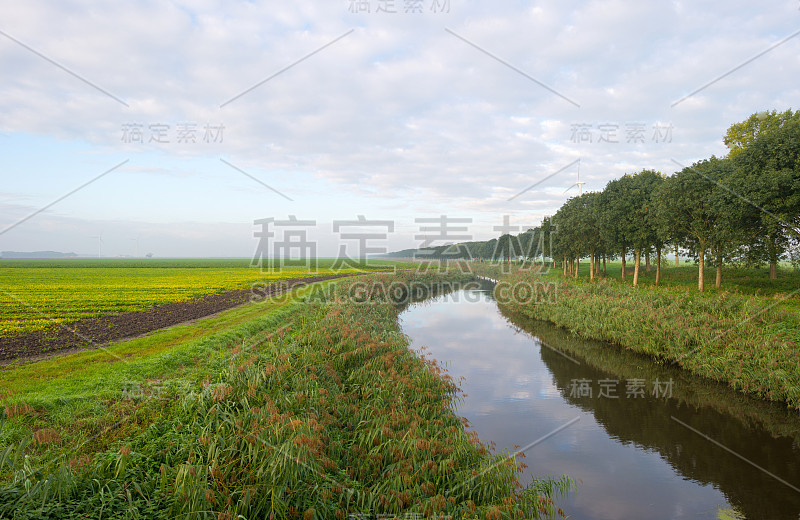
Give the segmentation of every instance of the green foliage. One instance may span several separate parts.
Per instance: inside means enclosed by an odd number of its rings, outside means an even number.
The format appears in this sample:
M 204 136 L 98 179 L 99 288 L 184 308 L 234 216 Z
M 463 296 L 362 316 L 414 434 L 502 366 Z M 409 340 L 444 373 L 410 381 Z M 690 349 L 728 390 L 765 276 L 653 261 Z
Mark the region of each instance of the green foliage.
M 744 121 L 733 124 L 727 130 L 723 140 L 730 151 L 729 156 L 734 157 L 752 144 L 759 136 L 774 132 L 787 122 L 797 115 L 790 109 L 782 113 L 778 113 L 775 109 L 770 112 L 766 111 L 753 114 Z
M 596 250 L 600 242 L 600 229 L 598 225 L 598 214 L 600 207 L 600 193 L 586 193 L 578 197 L 572 197 L 565 203 L 553 217 L 553 221 L 558 227 L 558 232 L 555 237 L 554 248 L 561 256 L 579 257 Z
M 756 126 L 748 135 L 743 147 L 733 148 L 731 152 L 736 168 L 730 180 L 731 188 L 743 197 L 742 206 L 745 213 L 745 221 L 754 239 L 747 255 L 749 261 L 766 261 L 775 265 L 787 250 L 796 246 L 800 237 L 800 111 L 794 112 L 790 110 L 782 114 L 771 113 L 764 116 L 754 115 L 743 124 L 748 127 Z
M 600 212 L 599 219 L 603 235 L 606 242 L 612 250 L 619 252 L 624 256 L 632 245 L 634 239 L 633 231 L 636 224 L 635 219 L 638 205 L 642 202 L 637 196 L 635 188 L 635 179 L 630 175 L 626 175 L 618 179 L 610 181 L 602 193 L 601 198 L 602 211 Z
M 710 253 L 719 276 L 723 263 L 757 265 L 766 262 L 771 264 L 770 279 L 777 278 L 777 264 L 788 256 L 800 265 L 800 111 L 787 110 L 784 114 L 775 112 L 754 114 L 745 121 L 732 125 L 724 138 L 731 151 L 729 157 L 702 160 L 668 177 L 656 171 L 645 169 L 613 180 L 599 193 L 590 193 L 568 199 L 551 219 L 546 218 L 541 225 L 516 236 L 508 235 L 485 242 L 464 243 L 473 258 L 485 260 L 530 260 L 540 255 L 553 259 L 569 261 L 599 255 L 622 258 L 623 263 L 631 252 L 646 256 L 654 250 L 658 256 L 667 246 L 689 249 L 689 255 L 699 259 Z
M 729 159 L 719 159 L 714 157 L 689 166 L 666 179 L 656 192 L 653 200 L 657 223 L 665 235 L 672 237 L 674 241 L 687 245 L 698 252 L 700 261 L 700 274 L 704 268 L 704 254 L 708 249 L 713 253 L 716 266 L 722 267 L 723 260 L 730 258 L 742 237 L 739 207 L 736 197 L 726 185 L 730 179 L 733 165 Z M 699 276 L 699 289 L 704 290 L 703 276 Z

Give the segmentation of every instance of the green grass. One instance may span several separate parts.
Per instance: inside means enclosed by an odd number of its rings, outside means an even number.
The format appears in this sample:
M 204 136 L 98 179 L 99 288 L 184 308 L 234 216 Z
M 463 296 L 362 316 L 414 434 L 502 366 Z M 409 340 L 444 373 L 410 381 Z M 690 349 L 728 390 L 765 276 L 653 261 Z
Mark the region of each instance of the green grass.
M 262 270 L 249 267 L 249 260 L 216 260 L 212 259 L 172 260 L 59 259 L 55 260 L 0 260 L 0 338 L 53 328 L 82 319 L 142 310 L 161 304 L 185 301 L 229 290 L 245 289 L 254 284 L 301 277 L 363 272 L 360 268 L 332 269 L 333 260 L 321 260 L 315 272 L 302 265 Z M 377 262 L 362 269 L 371 270 L 387 268 L 393 265 L 387 262 Z
M 588 340 L 563 328 L 512 312 L 506 307 L 503 314 L 513 325 L 530 332 L 535 332 L 535 337 L 550 347 L 567 353 L 581 364 L 608 374 L 613 374 L 613 378 L 626 381 L 641 379 L 648 381 L 674 381 L 671 396 L 681 407 L 711 411 L 730 417 L 738 418 L 748 430 L 755 425 L 775 437 L 789 437 L 800 445 L 800 431 L 798 427 L 797 414 L 776 403 L 760 399 L 753 399 L 744 393 L 735 391 L 727 385 L 704 378 L 699 378 L 676 366 L 654 364 L 645 354 L 599 341 Z M 630 410 L 622 408 L 616 412 L 626 417 L 616 421 L 617 425 L 626 424 L 631 428 L 637 428 L 637 423 L 629 421 Z M 553 354 L 557 362 L 564 362 L 566 358 Z
M 747 295 L 781 298 L 790 294 L 800 291 L 800 273 L 788 265 L 780 267 L 777 280 L 769 280 L 769 268 L 753 268 L 737 266 L 723 266 L 722 288 L 718 290 L 715 286 L 716 269 L 712 267 L 704 269 L 705 291 L 710 293 L 725 292 L 734 292 Z M 682 261 L 681 266 L 675 266 L 673 262 L 669 262 L 662 269 L 661 285 L 697 289 L 698 265 Z M 607 262 L 606 278 L 621 281 L 621 261 Z M 651 272 L 645 272 L 644 261 L 642 261 L 639 283 L 643 285 L 655 285 L 655 264 L 651 265 Z M 588 279 L 590 266 L 587 260 L 580 263 L 579 277 Z M 626 283 L 631 284 L 633 275 L 633 262 L 628 262 L 626 266 L 627 275 Z M 548 276 L 552 278 L 561 277 L 562 271 L 559 267 L 550 270 Z M 787 304 L 796 305 L 800 298 L 792 298 Z
M 564 279 L 552 270 L 544 279 L 556 285 L 550 292 L 554 297 L 544 303 L 534 305 L 509 299 L 500 302 L 502 307 L 531 318 L 545 320 L 566 328 L 584 337 L 607 341 L 682 367 L 697 375 L 723 382 L 746 394 L 785 403 L 794 408 L 800 408 L 800 317 L 793 307 L 786 305 L 776 292 L 770 297 L 759 297 L 738 292 L 714 291 L 703 293 L 678 283 L 666 282 L 661 288 L 644 282 L 638 289 L 610 278 L 589 282 L 587 277 Z M 506 284 L 534 283 L 544 278 L 528 271 L 515 270 L 511 275 L 501 275 L 498 265 L 475 265 L 476 272 L 500 278 Z
M 0 387 L 14 390 L 0 436 L 0 471 L 7 479 L 0 489 L 0 514 L 12 518 L 238 518 L 347 518 L 349 513 L 448 515 L 458 518 L 552 517 L 557 511 L 551 499 L 573 487 L 570 479 L 538 480 L 521 489 L 516 479 L 522 468 L 513 456 L 491 455 L 452 411 L 459 390 L 439 366 L 411 351 L 396 321 L 401 303 L 380 290 L 392 282 L 429 287 L 418 296 L 431 295 L 443 281 L 469 280 L 469 275 L 400 273 L 396 275 L 373 275 L 331 282 L 337 295 L 331 300 L 305 287 L 305 297 L 272 307 L 245 307 L 208 320 L 112 346 L 114 354 L 130 352 L 128 360 L 103 362 L 100 353 L 84 353 L 12 369 Z M 119 385 L 132 379 L 151 385 L 134 398 L 121 396 Z M 204 337 L 183 342 L 201 323 L 208 324 Z M 42 376 L 39 384 L 17 385 L 32 375 Z M 60 364 L 70 368 L 62 377 L 55 373 Z M 152 393 L 156 383 L 164 389 L 158 397 Z
M 6 367 L 0 373 L 0 398 L 4 402 L 7 415 L 12 415 L 18 407 L 32 407 L 35 411 L 7 424 L 0 436 L 1 444 L 10 444 L 42 432 L 59 432 L 59 442 L 31 449 L 28 454 L 36 461 L 59 454 L 56 444 L 73 459 L 101 450 L 116 439 L 133 433 L 124 425 L 105 430 L 131 414 L 146 411 L 153 416 L 137 425 L 144 427 L 164 413 L 158 400 L 146 399 L 142 410 L 134 400 L 159 392 L 182 391 L 222 368 L 224 359 L 246 338 L 284 322 L 297 306 L 295 298 L 313 289 L 309 287 L 296 289 L 291 296 L 256 304 L 248 304 L 195 322 L 157 331 L 143 337 L 111 343 L 102 349 L 92 350 Z M 105 432 L 102 437 L 86 442 L 101 431 Z M 330 282 L 320 282 L 313 287 L 326 287 Z M 83 444 L 83 449 L 72 449 Z

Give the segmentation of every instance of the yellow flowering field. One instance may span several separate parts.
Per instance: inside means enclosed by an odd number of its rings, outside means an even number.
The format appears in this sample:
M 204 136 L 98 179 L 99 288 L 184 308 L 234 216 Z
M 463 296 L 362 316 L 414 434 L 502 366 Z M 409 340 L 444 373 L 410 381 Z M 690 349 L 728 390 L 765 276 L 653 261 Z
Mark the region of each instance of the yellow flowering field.
M 247 289 L 254 283 L 305 277 L 353 273 L 363 271 L 352 267 L 333 270 L 330 266 L 321 266 L 313 272 L 304 267 L 283 267 L 279 270 L 267 271 L 249 267 L 245 262 L 204 262 L 159 261 L 155 267 L 141 267 L 135 262 L 113 264 L 114 260 L 100 261 L 95 260 L 88 262 L 77 261 L 52 263 L 53 267 L 45 261 L 16 262 L 0 261 L 0 337 L 8 337 L 53 327 L 58 323 L 67 323 L 87 318 L 137 311 L 161 304 L 185 301 L 230 290 Z

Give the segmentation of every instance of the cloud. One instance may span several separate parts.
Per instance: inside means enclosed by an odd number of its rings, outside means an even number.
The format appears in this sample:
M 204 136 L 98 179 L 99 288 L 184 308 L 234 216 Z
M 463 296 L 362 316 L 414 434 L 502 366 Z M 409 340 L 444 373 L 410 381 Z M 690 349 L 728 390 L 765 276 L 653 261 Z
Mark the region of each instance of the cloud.
M 178 169 L 171 174 L 192 178 L 176 164 L 178 159 L 218 161 L 221 156 L 257 175 L 293 171 L 284 188 L 295 193 L 315 189 L 299 180 L 320 179 L 319 195 L 354 206 L 406 204 L 408 213 L 476 211 L 487 217 L 508 210 L 507 195 L 530 184 L 531 177 L 554 171 L 580 156 L 587 189 L 601 189 L 612 177 L 650 166 L 670 173 L 671 156 L 686 162 L 726 151 L 720 139 L 728 126 L 763 108 L 786 109 L 800 93 L 793 79 L 800 68 L 800 38 L 794 38 L 673 107 L 669 105 L 796 31 L 796 11 L 779 2 L 707 4 L 603 2 L 476 5 L 453 0 L 449 13 L 403 14 L 375 13 L 351 13 L 348 2 L 279 4 L 145 1 L 103 5 L 77 0 L 56 4 L 34 0 L 5 13 L 0 29 L 81 77 L 83 81 L 0 34 L 0 66 L 9 73 L 0 86 L 0 132 L 5 135 L 59 140 L 92 148 L 92 154 L 131 157 L 130 167 L 152 172 Z M 551 213 L 570 195 L 562 193 L 575 179 L 567 174 L 518 203 L 518 211 L 536 208 Z M 297 211 L 332 218 L 334 202 L 327 207 L 299 198 Z M 143 143 L 125 142 L 124 127 L 141 124 Z M 196 124 L 195 142 L 178 142 L 180 124 Z M 169 143 L 152 142 L 151 126 L 168 125 Z M 224 126 L 224 139 L 206 143 L 204 126 Z M 626 129 L 633 124 L 645 125 L 642 142 L 629 142 Z M 653 126 L 672 124 L 671 139 L 655 142 Z M 617 127 L 617 142 L 598 141 L 602 125 Z M 592 128 L 592 143 L 574 139 L 576 124 Z M 234 208 L 224 203 L 212 210 L 220 222 Z M 181 217 L 208 216 L 209 207 L 198 207 Z M 120 202 L 131 215 L 138 209 L 133 200 Z M 7 191 L 24 192 L 11 178 Z

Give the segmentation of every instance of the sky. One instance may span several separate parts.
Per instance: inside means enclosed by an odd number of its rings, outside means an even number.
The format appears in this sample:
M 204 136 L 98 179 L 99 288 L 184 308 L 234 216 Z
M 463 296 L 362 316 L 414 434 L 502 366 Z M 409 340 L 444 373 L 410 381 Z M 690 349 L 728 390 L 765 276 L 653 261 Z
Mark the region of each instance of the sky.
M 534 226 L 580 191 L 601 190 L 611 179 L 647 168 L 669 174 L 697 160 L 728 153 L 722 139 L 728 126 L 762 110 L 800 109 L 800 4 L 799 0 L 751 2 L 576 1 L 344 0 L 281 2 L 148 0 L 123 2 L 4 0 L 0 25 L 0 251 L 52 250 L 90 255 L 251 257 L 258 248 L 261 218 L 287 223 L 293 216 L 312 225 L 269 225 L 266 250 L 301 229 L 321 256 L 387 251 L 470 239 L 481 240 Z M 456 234 L 421 229 L 440 216 L 462 220 Z M 362 215 L 368 225 L 352 225 Z

